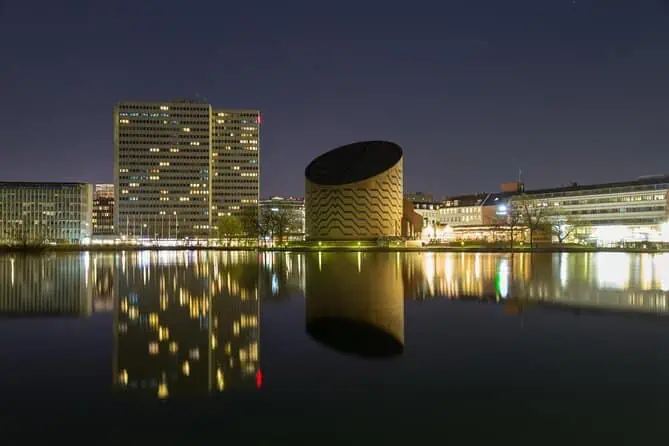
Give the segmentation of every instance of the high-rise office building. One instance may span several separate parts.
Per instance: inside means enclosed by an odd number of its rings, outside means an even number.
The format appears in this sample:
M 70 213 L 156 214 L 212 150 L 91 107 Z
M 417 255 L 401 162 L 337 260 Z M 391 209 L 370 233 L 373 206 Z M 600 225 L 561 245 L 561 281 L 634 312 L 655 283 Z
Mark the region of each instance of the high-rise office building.
M 92 219 L 92 229 L 93 235 L 111 235 L 115 233 L 114 228 L 114 184 L 96 184 L 94 189 Z
M 119 234 L 131 237 L 160 238 L 188 238 L 208 237 L 216 224 L 216 217 L 220 215 L 237 215 L 246 207 L 257 209 L 259 185 L 258 148 L 260 115 L 256 110 L 213 110 L 210 104 L 199 101 L 187 101 L 165 102 L 120 102 L 114 111 L 115 169 L 115 194 L 117 198 L 115 217 L 115 226 Z
M 212 116 L 212 202 L 213 224 L 216 225 L 216 217 L 227 215 L 239 216 L 250 209 L 257 212 L 259 196 L 259 130 L 261 118 L 258 110 L 246 110 L 214 109 Z

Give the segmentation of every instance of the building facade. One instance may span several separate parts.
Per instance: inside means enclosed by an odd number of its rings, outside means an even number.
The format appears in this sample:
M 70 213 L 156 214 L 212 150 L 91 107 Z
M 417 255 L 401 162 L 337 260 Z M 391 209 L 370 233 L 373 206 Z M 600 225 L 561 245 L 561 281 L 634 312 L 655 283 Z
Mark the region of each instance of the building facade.
M 630 181 L 584 185 L 575 184 L 556 188 L 528 190 L 520 183 L 508 183 L 501 193 L 478 194 L 448 198 L 441 202 L 415 203 L 416 212 L 422 215 L 426 225 L 422 238 L 453 241 L 462 240 L 497 241 L 507 238 L 509 231 L 518 228 L 513 236 L 517 242 L 527 241 L 529 220 L 535 227 L 534 241 L 545 243 L 552 241 L 597 244 L 613 244 L 623 242 L 656 242 L 669 243 L 669 176 L 651 176 Z
M 401 223 L 403 208 L 403 150 L 396 144 L 384 141 L 363 141 L 343 146 L 327 152 L 313 160 L 306 169 L 306 193 L 305 202 L 306 234 L 308 239 L 338 241 L 371 240 L 401 236 Z
M 212 113 L 212 206 L 213 224 L 216 225 L 216 217 L 228 215 L 238 216 L 245 215 L 250 209 L 257 211 L 259 199 L 259 143 L 261 118 L 258 110 L 215 109 Z
M 633 181 L 584 185 L 575 184 L 565 187 L 526 191 L 523 197 L 546 209 L 546 223 L 555 227 L 559 223 L 575 226 L 572 239 L 583 241 L 610 243 L 621 241 L 637 242 L 650 241 L 669 241 L 664 239 L 669 215 L 668 199 L 669 176 L 640 177 Z
M 92 231 L 93 235 L 112 235 L 115 233 L 114 220 L 114 184 L 96 184 L 94 192 L 92 218 Z
M 282 236 L 285 235 L 287 239 L 300 240 L 304 238 L 305 230 L 305 215 L 304 198 L 299 198 L 289 197 L 285 198 L 281 197 L 272 197 L 260 201 L 260 221 L 269 223 L 271 227 L 273 222 L 285 226 L 281 228 Z
M 435 201 L 433 195 L 428 193 L 420 192 L 414 192 L 412 193 L 405 193 L 404 198 L 412 203 L 431 203 Z
M 92 185 L 82 183 L 40 183 L 18 182 L 2 182 L 0 186 L 0 239 L 7 243 L 20 243 L 24 244 L 45 243 L 87 243 L 92 233 L 91 223 L 92 215 Z
M 258 111 L 240 110 L 214 110 L 209 103 L 185 100 L 169 102 L 120 102 L 114 110 L 115 180 L 116 211 L 114 224 L 119 234 L 128 237 L 153 238 L 206 238 L 211 236 L 216 224 L 215 217 L 241 211 L 243 206 L 258 206 L 258 135 L 260 118 Z
M 510 206 L 509 201 L 514 194 L 506 191 L 501 193 L 483 193 L 448 197 L 439 202 L 423 203 L 415 203 L 416 212 L 423 216 L 424 222 L 423 238 L 429 240 L 460 241 L 471 241 L 476 240 L 488 242 L 499 241 L 503 238 L 502 227 L 506 225 L 507 207 Z

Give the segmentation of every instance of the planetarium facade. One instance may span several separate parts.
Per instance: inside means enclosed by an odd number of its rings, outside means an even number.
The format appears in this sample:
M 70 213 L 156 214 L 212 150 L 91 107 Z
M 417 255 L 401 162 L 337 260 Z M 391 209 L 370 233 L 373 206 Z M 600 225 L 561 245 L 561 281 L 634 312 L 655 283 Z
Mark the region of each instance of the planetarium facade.
M 385 141 L 362 141 L 339 147 L 323 154 L 312 161 L 305 170 L 306 182 L 305 208 L 306 228 L 306 235 L 309 240 L 337 241 L 358 240 L 372 240 L 385 237 L 400 237 L 402 232 L 403 196 L 403 151 L 397 144 Z

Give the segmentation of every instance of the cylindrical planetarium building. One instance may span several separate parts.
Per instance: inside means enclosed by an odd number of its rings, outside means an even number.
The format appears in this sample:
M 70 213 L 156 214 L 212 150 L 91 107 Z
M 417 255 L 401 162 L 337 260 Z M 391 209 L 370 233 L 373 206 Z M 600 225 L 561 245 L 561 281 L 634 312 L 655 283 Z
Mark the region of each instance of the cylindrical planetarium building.
M 385 141 L 362 141 L 336 148 L 319 156 L 308 165 L 305 172 L 306 180 L 305 212 L 306 224 L 306 235 L 309 240 L 339 241 L 354 240 L 371 240 L 381 237 L 400 236 L 403 207 L 403 151 L 397 144 Z

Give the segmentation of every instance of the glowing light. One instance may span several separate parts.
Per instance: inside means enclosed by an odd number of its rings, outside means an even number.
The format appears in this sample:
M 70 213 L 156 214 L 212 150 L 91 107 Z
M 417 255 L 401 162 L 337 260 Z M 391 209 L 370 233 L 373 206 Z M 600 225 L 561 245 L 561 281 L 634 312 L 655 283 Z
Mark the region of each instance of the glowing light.
M 510 272 L 509 267 L 509 262 L 507 258 L 501 258 L 498 265 L 498 270 L 496 280 L 496 287 L 498 295 L 503 299 L 505 299 L 508 297 L 509 289 L 509 276 Z
M 596 253 L 594 257 L 595 267 L 597 280 L 599 288 L 620 289 L 624 289 L 628 286 L 630 271 L 630 263 L 631 257 L 625 253 Z
M 568 280 L 568 253 L 561 253 L 560 256 L 560 281 L 562 288 L 565 288 L 567 284 Z
M 424 256 L 424 266 L 423 266 L 426 279 L 430 295 L 434 294 L 435 265 L 434 256 L 434 252 L 427 252 Z
M 256 386 L 259 390 L 262 386 L 263 380 L 263 375 L 260 369 L 256 372 L 255 378 L 256 376 Z

